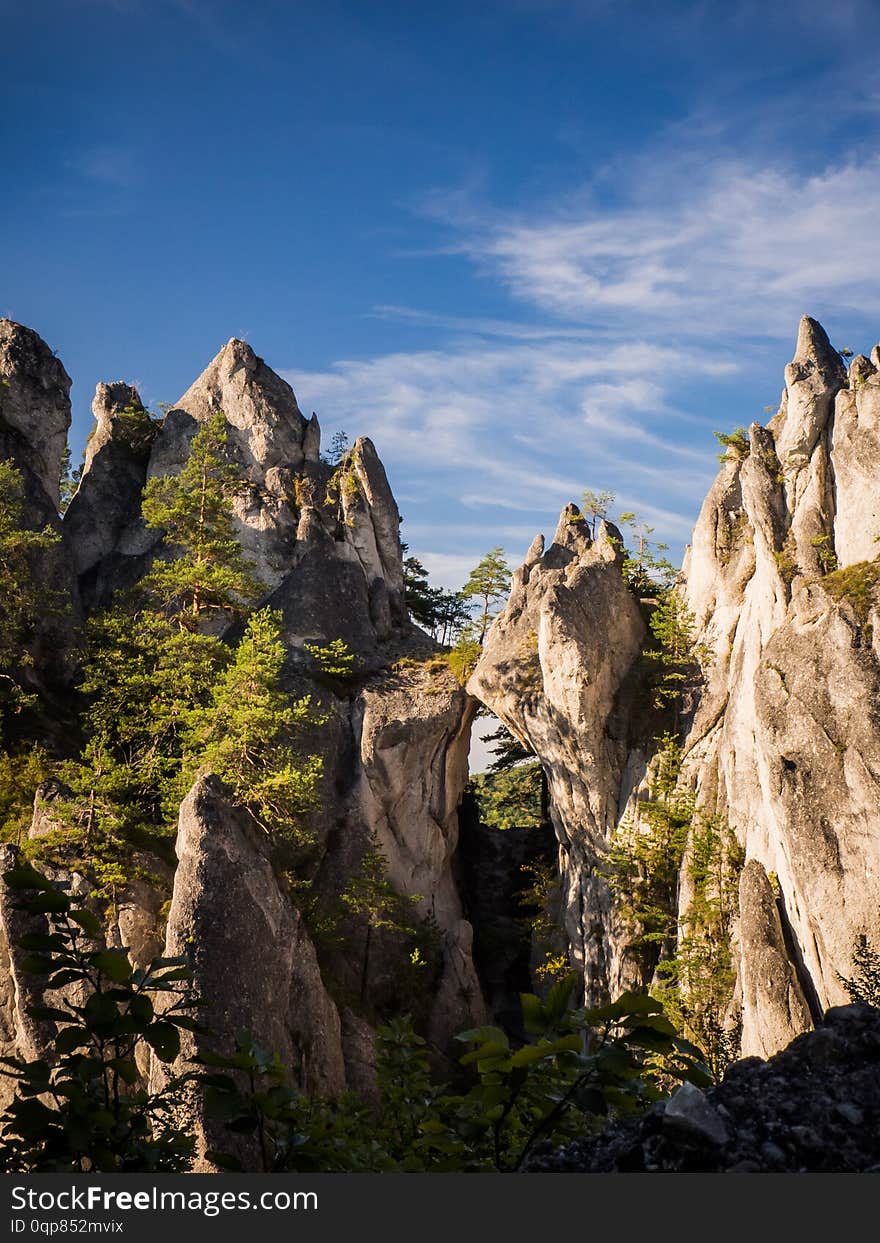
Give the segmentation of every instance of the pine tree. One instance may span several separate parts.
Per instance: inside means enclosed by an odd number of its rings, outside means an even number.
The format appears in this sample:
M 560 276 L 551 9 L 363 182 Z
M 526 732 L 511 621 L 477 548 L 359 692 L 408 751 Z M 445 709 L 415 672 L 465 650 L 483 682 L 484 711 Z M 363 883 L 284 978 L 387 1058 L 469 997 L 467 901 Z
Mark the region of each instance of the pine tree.
M 482 645 L 487 631 L 494 617 L 493 608 L 506 597 L 510 589 L 511 572 L 502 548 L 496 546 L 485 555 L 471 572 L 460 594 L 466 599 L 475 599 L 481 601 L 481 610 L 476 622 L 478 634 L 478 643 Z
M 604 490 L 597 494 L 592 489 L 587 489 L 582 493 L 581 508 L 583 513 L 587 516 L 591 538 L 595 539 L 598 523 L 606 518 L 609 507 L 614 503 L 615 496 L 613 492 Z
M 187 464 L 178 475 L 150 479 L 144 491 L 143 514 L 147 527 L 163 531 L 166 547 L 174 556 L 157 562 L 139 586 L 165 616 L 174 616 L 180 628 L 200 629 L 204 615 L 219 612 L 242 613 L 263 591 L 252 573 L 253 567 L 245 558 L 234 530 L 230 503 L 243 484 L 235 466 L 223 456 L 227 440 L 225 415 L 218 411 L 202 427 L 193 440 Z
M 299 736 L 322 721 L 309 696 L 294 700 L 280 686 L 286 652 L 281 637 L 281 613 L 265 608 L 252 615 L 234 657 L 213 688 L 210 705 L 205 711 L 193 713 L 185 745 L 191 764 L 205 764 L 231 787 L 236 801 L 247 806 L 267 833 L 301 847 L 309 844 L 304 822 L 307 814 L 315 805 L 323 765 L 319 757 L 302 755 L 295 745 Z

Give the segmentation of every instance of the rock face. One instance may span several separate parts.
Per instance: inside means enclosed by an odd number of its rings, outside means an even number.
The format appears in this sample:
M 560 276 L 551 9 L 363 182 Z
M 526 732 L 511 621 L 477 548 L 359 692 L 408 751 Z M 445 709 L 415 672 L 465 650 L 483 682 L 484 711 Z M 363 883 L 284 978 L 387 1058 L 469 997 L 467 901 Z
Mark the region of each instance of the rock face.
M 137 390 L 122 382 L 98 384 L 81 482 L 61 525 L 57 511 L 57 483 L 69 415 L 67 374 L 36 335 L 5 321 L 0 336 L 0 362 L 9 385 L 0 391 L 0 435 L 31 483 L 33 524 L 52 523 L 63 532 L 64 591 L 91 611 L 106 606 L 147 571 L 161 544 L 161 533 L 144 527 L 140 498 L 147 479 L 183 470 L 198 427 L 222 410 L 227 438 L 225 452 L 245 485 L 233 500 L 238 536 L 271 605 L 282 613 L 287 651 L 286 688 L 291 695 L 314 694 L 327 720 L 311 742 L 324 759 L 325 777 L 315 831 L 323 861 L 316 883 L 328 904 L 335 904 L 371 843 L 381 849 L 392 885 L 419 916 L 430 921 L 439 947 L 423 1018 L 438 1056 L 458 1029 L 487 1017 L 454 874 L 458 805 L 466 780 L 471 701 L 445 669 L 426 671 L 435 648 L 409 620 L 404 604 L 399 514 L 378 454 L 369 439 L 360 439 L 338 464 L 321 459 L 319 422 L 302 416 L 292 389 L 241 341 L 231 340 L 160 422 L 144 410 Z M 310 1090 L 333 1096 L 350 1082 L 370 1092 L 372 1030 L 344 996 L 341 1008 L 354 1056 L 349 1072 L 343 1061 L 340 1015 L 326 988 L 318 958 L 296 906 L 273 873 L 268 848 L 245 814 L 227 805 L 210 780 L 197 785 L 182 807 L 168 929 L 162 904 L 173 880 L 159 858 L 139 859 L 139 870 L 158 882 L 135 881 L 119 898 L 107 943 L 127 946 L 139 963 L 163 950 L 194 952 L 197 984 L 210 999 L 223 1031 L 247 1025 L 282 1055 Z M 307 645 L 338 641 L 347 644 L 355 661 L 352 676 L 340 683 L 322 678 Z M 395 968 L 378 947 L 370 962 L 370 988 L 395 1000 Z M 46 785 L 38 793 L 31 836 L 43 836 L 58 827 L 52 804 L 59 792 Z
M 686 1083 L 666 1102 L 657 1103 L 646 1115 L 610 1125 L 598 1136 L 586 1137 L 557 1150 L 538 1153 L 531 1160 L 528 1172 L 876 1172 L 880 1164 L 880 1080 L 876 1074 L 880 1053 L 880 1011 L 861 1004 L 829 1010 L 817 1030 L 799 1036 L 786 1050 L 766 1062 L 754 1057 L 731 1066 L 722 1083 L 704 1093 Z
M 685 774 L 703 800 L 733 825 L 747 854 L 777 876 L 787 942 L 773 951 L 789 956 L 790 971 L 782 971 L 776 1004 L 789 1014 L 781 1024 L 774 1006 L 747 1007 L 743 1048 L 745 1053 L 774 1051 L 791 1031 L 810 1023 L 804 1000 L 787 1005 L 792 970 L 812 1008 L 820 1010 L 845 999 L 838 974 L 849 975 L 855 938 L 876 933 L 880 879 L 880 727 L 875 710 L 880 683 L 874 599 L 864 584 L 872 569 L 855 563 L 877 556 L 876 482 L 880 473 L 880 444 L 874 431 L 880 382 L 872 362 L 855 359 L 848 374 L 818 323 L 803 319 L 780 410 L 766 429 L 752 425 L 748 451 L 724 466 L 700 513 L 686 565 L 684 590 L 702 641 L 712 652 L 702 699 L 685 742 Z M 742 955 L 766 942 L 766 902 L 747 901 L 742 909 Z M 744 983 L 754 976 L 744 957 L 740 973 Z
M 732 446 L 698 518 L 678 590 L 694 620 L 694 643 L 703 653 L 702 684 L 684 716 L 682 786 L 694 792 L 698 808 L 730 824 L 745 854 L 740 921 L 733 934 L 739 977 L 730 1021 L 741 1003 L 744 1053 L 770 1054 L 813 1023 L 811 1016 L 846 999 L 839 976 L 850 974 L 855 940 L 876 935 L 880 886 L 880 631 L 877 613 L 880 453 L 880 351 L 853 360 L 848 372 L 818 322 L 803 318 L 779 410 L 766 428 L 752 424 L 747 444 Z M 535 749 L 548 773 L 568 899 L 567 923 L 574 961 L 586 969 L 588 996 L 626 985 L 614 912 L 595 869 L 604 847 L 645 795 L 650 751 L 625 739 L 639 737 L 638 702 L 618 693 L 637 652 L 644 630 L 602 533 L 593 545 L 570 509 L 547 554 L 538 539 L 515 581 L 507 607 L 492 629 L 469 689 Z M 681 873 L 679 918 L 684 917 L 691 887 L 686 864 Z
M 320 1095 L 337 1095 L 346 1087 L 339 1014 L 323 985 L 314 949 L 301 918 L 273 869 L 268 841 L 246 813 L 231 806 L 221 782 L 208 775 L 198 780 L 181 806 L 176 849 L 178 860 L 164 946 L 165 956 L 185 956 L 191 969 L 194 991 L 206 1001 L 199 1020 L 216 1035 L 190 1037 L 181 1056 L 218 1044 L 230 1053 L 233 1033 L 248 1029 L 261 1047 L 277 1051 L 305 1089 Z
M 742 1045 L 759 1056 L 770 1056 L 812 1026 L 812 1018 L 786 944 L 775 894 L 761 864 L 753 858 L 744 866 L 739 887 L 741 941 L 740 980 L 742 995 Z
M 108 594 L 107 573 L 120 563 L 120 555 L 113 556 L 122 535 L 133 526 L 139 527 L 141 494 L 145 484 L 151 447 L 156 431 L 136 389 L 122 382 L 98 385 L 92 407 L 96 425 L 87 443 L 81 483 L 66 512 L 64 523 L 65 540 L 72 553 L 75 569 L 84 588 L 83 593 L 93 605 Z
M 69 393 L 71 381 L 62 364 L 34 331 L 7 319 L 0 320 L 0 458 L 13 458 L 21 470 L 33 476 L 56 514 L 60 498 L 60 473 L 70 419 Z
M 620 536 L 616 529 L 603 522 L 594 541 L 584 518 L 572 504 L 563 511 L 552 545 L 544 551 L 543 537 L 536 538 L 522 567 L 514 575 L 509 601 L 487 635 L 481 658 L 467 686 L 470 693 L 488 706 L 519 739 L 527 743 L 540 758 L 548 778 L 552 818 L 560 844 L 560 864 L 565 892 L 565 921 L 575 963 L 584 969 L 589 999 L 619 989 L 623 969 L 622 948 L 612 912 L 609 891 L 597 868 L 618 815 L 621 782 L 627 757 L 625 740 L 615 727 L 615 709 L 622 684 L 640 650 L 645 630 L 638 607 L 621 576 Z
M 7 319 L 0 319 L 0 460 L 11 460 L 21 476 L 23 487 L 23 525 L 34 532 L 48 528 L 60 535 L 60 473 L 71 418 L 69 396 L 71 381 L 60 361 L 34 331 Z M 48 601 L 54 591 L 56 601 L 67 609 L 48 609 L 37 625 L 31 647 L 34 664 L 17 672 L 23 681 L 51 696 L 70 679 L 69 657 L 79 616 L 79 595 L 69 559 L 60 541 L 38 554 L 34 568 L 35 579 L 45 585 Z

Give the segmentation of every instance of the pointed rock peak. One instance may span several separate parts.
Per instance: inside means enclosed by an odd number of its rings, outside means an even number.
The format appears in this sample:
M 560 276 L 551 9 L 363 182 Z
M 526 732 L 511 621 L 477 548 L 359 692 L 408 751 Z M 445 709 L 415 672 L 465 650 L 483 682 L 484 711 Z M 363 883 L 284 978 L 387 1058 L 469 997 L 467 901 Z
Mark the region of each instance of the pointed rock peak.
M 864 355 L 858 354 L 851 360 L 848 372 L 849 386 L 853 388 L 864 382 L 877 373 L 877 366 Z
M 29 468 L 37 477 L 51 502 L 57 506 L 59 502 L 59 478 L 70 419 L 69 393 L 71 380 L 59 359 L 35 331 L 8 319 L 0 319 L 0 420 L 0 430 L 13 429 L 24 440 L 27 450 L 18 464 Z M 22 447 L 19 441 L 18 447 L 4 446 L 0 455 L 17 457 Z
M 589 525 L 576 504 L 569 503 L 562 511 L 553 541 L 555 545 L 575 551 L 585 550 L 591 546 L 592 542 Z
M 875 345 L 871 352 L 870 360 L 879 371 L 880 369 L 880 345 Z
M 232 339 L 224 346 L 202 374 L 180 399 L 165 421 L 168 445 L 151 468 L 151 473 L 164 473 L 185 455 L 190 437 L 185 425 L 177 426 L 184 415 L 198 423 L 204 423 L 221 410 L 231 431 L 235 450 L 258 474 L 276 466 L 298 467 L 303 463 L 307 423 L 300 410 L 292 387 L 259 357 L 246 342 Z
M 98 384 L 92 404 L 92 411 L 98 423 L 111 419 L 122 411 L 134 408 L 140 410 L 144 408 L 143 403 L 137 389 L 133 386 L 121 381 Z
M 840 376 L 845 376 L 845 367 L 838 352 L 831 344 L 826 332 L 819 322 L 805 315 L 800 320 L 797 342 L 793 364 L 801 364 L 813 361 L 820 369 L 840 372 Z
M 524 567 L 530 567 L 536 564 L 540 560 L 543 555 L 545 546 L 545 539 L 543 534 L 537 534 L 533 540 L 528 550 L 524 563 Z

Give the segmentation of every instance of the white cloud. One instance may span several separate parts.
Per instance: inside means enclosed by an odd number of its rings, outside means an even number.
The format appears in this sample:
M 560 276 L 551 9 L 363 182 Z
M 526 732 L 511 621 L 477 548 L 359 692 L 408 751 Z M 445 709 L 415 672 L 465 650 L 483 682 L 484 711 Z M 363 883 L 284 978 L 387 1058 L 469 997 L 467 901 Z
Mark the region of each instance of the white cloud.
M 614 204 L 604 201 L 599 183 L 580 191 L 566 204 L 534 217 L 486 211 L 475 228 L 476 213 L 468 213 L 463 247 L 483 269 L 497 277 L 524 303 L 582 325 L 602 320 L 605 327 L 625 323 L 628 332 L 652 322 L 657 333 L 670 330 L 702 339 L 724 339 L 725 334 L 791 334 L 792 321 L 819 306 L 845 314 L 880 314 L 880 289 L 874 276 L 880 263 L 880 233 L 875 206 L 880 196 L 880 156 L 852 159 L 809 174 L 747 161 L 718 161 L 706 150 L 701 161 L 693 148 L 670 157 L 664 146 L 662 161 L 655 152 L 619 170 Z M 454 225 L 455 219 L 435 197 L 431 211 Z

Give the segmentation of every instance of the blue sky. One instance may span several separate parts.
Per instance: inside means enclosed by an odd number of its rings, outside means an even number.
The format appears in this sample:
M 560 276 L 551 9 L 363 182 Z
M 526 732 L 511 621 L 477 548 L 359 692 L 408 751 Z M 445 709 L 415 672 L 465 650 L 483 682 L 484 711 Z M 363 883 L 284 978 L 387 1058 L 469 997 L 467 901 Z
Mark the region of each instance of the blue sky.
M 653 524 L 679 555 L 716 466 L 712 431 L 751 421 L 777 400 L 801 313 L 820 317 L 836 345 L 867 351 L 880 337 L 880 71 L 876 2 L 796 3 L 628 3 L 624 0 L 489 0 L 467 3 L 228 3 L 224 0 L 0 0 L 0 225 L 4 239 L 0 311 L 37 329 L 58 352 L 74 380 L 75 445 L 84 441 L 95 382 L 121 378 L 138 383 L 146 402 L 174 401 L 228 338 L 240 335 L 293 383 L 304 412 L 318 411 L 327 440 L 338 427 L 374 438 L 405 516 L 404 536 L 444 585 L 458 586 L 479 554 L 497 542 L 517 561 L 538 529 L 550 534 L 561 506 L 585 487 L 610 489 Z

